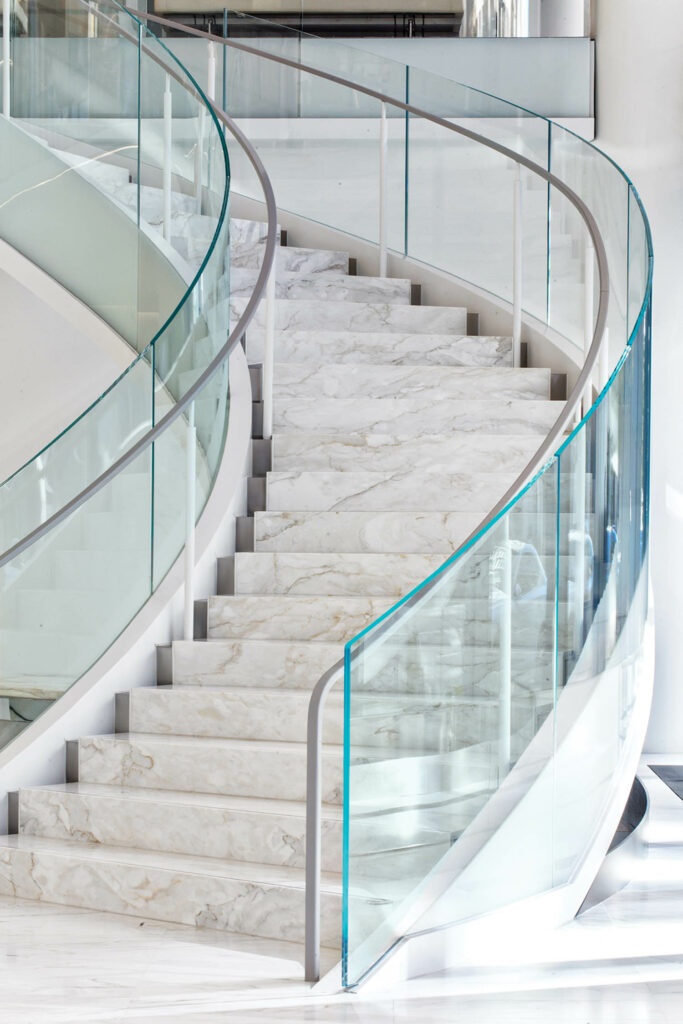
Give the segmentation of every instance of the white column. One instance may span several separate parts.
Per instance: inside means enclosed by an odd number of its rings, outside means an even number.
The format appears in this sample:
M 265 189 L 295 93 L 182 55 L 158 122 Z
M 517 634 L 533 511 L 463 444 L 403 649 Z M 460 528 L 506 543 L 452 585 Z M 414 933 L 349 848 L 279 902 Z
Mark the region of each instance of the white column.
M 170 76 L 166 74 L 163 108 L 164 131 L 163 138 L 164 145 L 163 152 L 163 235 L 168 242 L 171 237 L 171 216 L 172 208 L 171 204 L 172 158 L 172 96 L 170 82 Z
M 266 289 L 266 316 L 262 378 L 263 420 L 263 438 L 268 439 L 272 438 L 273 416 L 273 378 L 274 344 L 276 309 L 275 280 L 275 262 L 269 276 Z
M 513 323 L 512 327 L 513 343 L 513 365 L 519 368 L 521 361 L 522 290 L 523 264 L 523 229 L 522 206 L 522 187 L 520 165 L 515 162 L 513 201 Z
M 187 417 L 186 482 L 186 526 L 185 549 L 185 593 L 184 616 L 184 640 L 194 640 L 194 574 L 195 552 L 195 520 L 196 498 L 196 444 L 195 407 L 194 402 L 188 408 Z
M 502 522 L 503 536 L 502 542 L 501 601 L 499 631 L 499 667 L 500 671 L 499 694 L 498 737 L 499 783 L 509 773 L 511 758 L 511 711 L 512 689 L 511 679 L 512 667 L 512 566 L 508 516 L 504 515 Z
M 380 129 L 379 176 L 379 277 L 386 277 L 387 273 L 387 156 L 388 143 L 387 130 L 386 105 L 383 101 L 381 105 Z
M 3 116 L 10 118 L 10 72 L 11 68 L 10 47 L 10 26 L 11 0 L 3 0 L 3 28 L 2 51 L 2 90 Z

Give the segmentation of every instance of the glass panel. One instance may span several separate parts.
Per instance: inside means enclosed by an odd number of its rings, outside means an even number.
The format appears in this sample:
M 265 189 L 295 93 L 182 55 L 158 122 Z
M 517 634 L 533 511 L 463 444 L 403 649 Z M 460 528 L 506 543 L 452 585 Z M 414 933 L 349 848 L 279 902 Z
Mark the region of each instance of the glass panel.
M 57 698 L 99 658 L 150 595 L 152 463 L 149 449 L 50 533 L 0 569 L 3 615 L 0 630 L 0 695 L 9 698 L 10 711 L 16 698 L 37 702 L 29 707 L 22 703 L 24 717 L 34 717 L 49 701 Z
M 618 168 L 598 150 L 570 132 L 554 124 L 551 129 L 551 170 L 585 202 L 594 217 L 606 248 L 610 286 L 607 326 L 609 334 L 609 371 L 614 367 L 627 341 L 628 182 Z M 587 247 L 591 243 L 585 226 L 578 212 L 553 188 L 551 194 L 550 247 L 550 285 L 549 324 L 578 344 L 582 344 L 585 333 L 586 285 L 593 298 L 590 304 L 596 312 L 598 290 L 591 282 L 595 280 L 595 256 Z
M 646 226 L 641 208 L 633 192 L 629 189 L 629 236 L 628 249 L 629 253 L 628 268 L 628 331 L 630 336 L 635 327 L 642 308 L 647 288 L 650 259 Z
M 347 878 L 344 935 L 346 985 L 355 985 L 380 955 L 419 918 L 419 908 L 442 894 L 444 864 L 452 875 L 456 862 L 462 872 L 492 821 L 483 824 L 479 814 L 543 726 L 552 736 L 555 661 L 556 468 L 553 464 L 504 517 L 487 530 L 461 558 L 443 568 L 425 589 L 346 646 L 347 735 L 345 793 L 348 828 L 345 850 Z M 540 825 L 528 852 L 526 871 L 516 879 L 473 876 L 441 905 L 447 921 L 463 919 L 548 886 L 552 863 L 549 801 L 546 834 Z M 551 749 L 531 761 L 531 773 L 540 774 Z
M 159 62 L 169 59 L 162 46 L 119 6 L 106 4 L 53 13 L 45 4 L 33 9 L 31 22 L 21 23 L 14 39 L 13 120 L 0 119 L 0 234 L 101 316 L 130 345 L 130 366 L 89 409 L 0 488 L 0 542 L 4 551 L 57 512 L 109 468 L 175 405 L 224 346 L 229 332 L 228 165 L 223 135 L 199 92 L 178 65 L 169 76 Z M 127 624 L 178 555 L 185 538 L 188 443 L 194 455 L 196 517 L 204 507 L 220 464 L 229 411 L 227 370 L 224 365 L 194 401 L 196 433 L 190 435 L 186 417 L 179 417 L 160 439 L 61 524 L 6 565 L 0 574 L 5 612 L 0 630 L 0 698 L 0 743 L 6 742 L 90 667 Z

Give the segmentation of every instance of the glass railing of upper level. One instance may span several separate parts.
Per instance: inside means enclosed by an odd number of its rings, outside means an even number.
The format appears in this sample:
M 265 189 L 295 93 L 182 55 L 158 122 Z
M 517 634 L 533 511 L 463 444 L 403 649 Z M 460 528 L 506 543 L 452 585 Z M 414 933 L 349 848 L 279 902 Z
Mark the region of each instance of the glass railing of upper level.
M 189 408 L 182 411 L 159 437 L 46 534 L 33 541 L 32 536 L 110 470 L 173 411 L 226 344 L 229 324 L 229 159 L 224 135 L 202 88 L 144 26 L 114 2 L 11 5 L 10 74 L 3 77 L 3 116 L 0 120 L 0 236 L 96 313 L 130 349 L 130 366 L 81 417 L 0 486 L 0 549 L 14 553 L 0 568 L 1 615 L 0 620 L 0 745 L 13 737 L 88 669 L 116 638 L 169 570 L 185 542 L 188 473 L 195 496 L 194 520 L 200 515 L 218 472 L 229 415 L 227 362 L 205 385 Z
M 571 409 L 558 405 L 557 441 L 495 507 L 466 508 L 460 516 L 463 544 L 441 569 L 346 645 L 343 984 L 354 987 L 400 941 L 425 929 L 451 925 L 567 884 L 577 873 L 620 780 L 620 765 L 633 732 L 648 604 L 649 357 L 652 253 L 647 221 L 632 184 L 604 154 L 569 131 L 529 112 L 437 76 L 304 34 L 276 32 L 253 19 L 249 38 L 229 41 L 223 52 L 224 103 L 247 127 L 275 185 L 279 208 L 381 247 L 383 233 L 390 253 L 447 273 L 515 307 L 519 287 L 529 326 L 539 329 L 578 367 L 589 357 L 582 379 L 570 370 Z M 201 63 L 207 43 L 178 28 L 156 25 L 172 49 Z M 555 420 L 536 422 L 539 448 Z M 249 195 L 234 164 L 233 188 Z M 501 314 L 499 333 L 510 333 L 511 318 Z

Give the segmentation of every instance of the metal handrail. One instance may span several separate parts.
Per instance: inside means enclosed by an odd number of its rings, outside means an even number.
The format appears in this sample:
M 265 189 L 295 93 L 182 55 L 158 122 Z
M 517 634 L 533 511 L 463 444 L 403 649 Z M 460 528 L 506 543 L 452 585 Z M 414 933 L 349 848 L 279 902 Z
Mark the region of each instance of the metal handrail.
M 421 118 L 487 147 L 539 176 L 566 198 L 577 210 L 586 225 L 594 247 L 599 283 L 598 309 L 591 344 L 576 382 L 557 419 L 539 447 L 512 485 L 450 558 L 455 559 L 491 522 L 497 518 L 538 470 L 554 453 L 555 447 L 578 410 L 580 419 L 581 401 L 592 379 L 604 338 L 609 296 L 609 273 L 605 245 L 593 215 L 581 198 L 559 178 L 528 158 L 467 128 L 373 89 L 279 55 L 268 53 L 242 43 L 183 25 L 166 18 L 130 9 L 131 13 L 143 20 L 164 26 L 283 65 L 351 89 L 417 117 Z M 327 694 L 344 673 L 344 657 L 322 675 L 311 694 L 307 723 L 306 875 L 305 882 L 305 979 L 312 982 L 319 980 L 320 948 L 320 907 L 322 776 L 322 720 Z M 415 591 L 400 607 L 407 608 L 423 598 L 438 582 L 438 573 Z

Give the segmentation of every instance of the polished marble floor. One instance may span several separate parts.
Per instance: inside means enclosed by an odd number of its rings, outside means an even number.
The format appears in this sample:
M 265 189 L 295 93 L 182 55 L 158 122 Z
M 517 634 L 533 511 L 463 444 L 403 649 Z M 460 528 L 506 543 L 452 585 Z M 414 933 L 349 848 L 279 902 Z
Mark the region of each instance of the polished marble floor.
M 679 1024 L 683 1021 L 683 803 L 646 765 L 683 763 L 683 759 L 646 758 L 640 768 L 650 799 L 646 854 L 631 865 L 631 883 L 538 946 L 532 966 L 513 962 L 495 969 L 446 973 L 392 989 L 391 997 L 312 994 L 303 981 L 301 947 L 119 916 L 44 905 L 8 897 L 0 898 L 0 1021 L 4 1024 L 76 1024 L 80 1022 L 153 1022 L 255 1024 L 433 1024 L 456 1022 L 467 1024 Z M 333 967 L 332 953 L 323 967 Z

